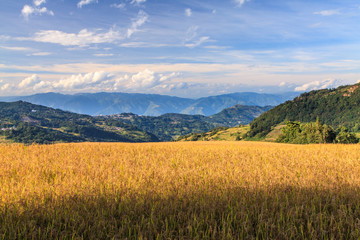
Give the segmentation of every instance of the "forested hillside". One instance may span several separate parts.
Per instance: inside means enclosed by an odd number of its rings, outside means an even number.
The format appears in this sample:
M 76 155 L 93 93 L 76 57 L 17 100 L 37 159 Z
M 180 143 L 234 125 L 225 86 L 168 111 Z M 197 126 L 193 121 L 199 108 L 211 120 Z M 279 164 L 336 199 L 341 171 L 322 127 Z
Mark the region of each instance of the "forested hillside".
M 155 135 L 162 141 L 168 141 L 177 139 L 177 137 L 193 133 L 198 133 L 207 132 L 217 127 L 234 127 L 241 124 L 245 125 L 250 123 L 253 119 L 271 108 L 270 106 L 261 107 L 257 106 L 252 106 L 237 105 L 223 110 L 219 113 L 208 117 L 200 115 L 170 114 L 165 114 L 157 117 L 149 116 L 140 116 L 135 114 L 127 113 L 100 117 L 98 118 L 111 119 L 115 119 L 134 126 L 146 132 L 149 132 Z
M 264 113 L 259 117 L 253 120 L 250 125 L 251 128 L 248 134 L 249 137 L 263 137 L 270 132 L 272 128 L 281 123 L 286 123 L 287 121 L 314 122 L 318 118 L 323 123 L 336 129 L 340 126 L 344 126 L 353 131 L 360 131 L 360 93 L 359 84 L 354 85 L 342 86 L 335 89 L 326 89 L 313 91 L 301 94 L 300 96 L 291 101 L 288 101 Z
M 65 142 L 81 142 L 88 141 L 111 142 L 119 141 L 120 142 L 138 142 L 159 141 L 154 135 L 141 131 L 134 127 L 114 119 L 100 119 L 87 115 L 83 115 L 50 108 L 38 105 L 31 104 L 26 102 L 19 101 L 11 103 L 0 102 L 0 134 L 8 141 L 28 143 L 42 143 Z

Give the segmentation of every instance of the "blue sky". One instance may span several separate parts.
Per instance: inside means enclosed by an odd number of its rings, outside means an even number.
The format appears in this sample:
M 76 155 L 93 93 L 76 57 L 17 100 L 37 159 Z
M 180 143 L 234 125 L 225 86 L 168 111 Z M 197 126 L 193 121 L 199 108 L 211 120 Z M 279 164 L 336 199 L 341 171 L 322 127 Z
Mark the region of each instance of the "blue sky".
M 24 95 L 50 91 L 66 93 L 106 91 L 152 93 L 189 97 L 197 97 L 242 91 L 269 92 L 302 91 L 355 83 L 360 80 L 360 1 L 334 0 L 183 0 L 177 1 L 151 0 L 1 0 L 0 7 L 0 96 L 15 95 Z

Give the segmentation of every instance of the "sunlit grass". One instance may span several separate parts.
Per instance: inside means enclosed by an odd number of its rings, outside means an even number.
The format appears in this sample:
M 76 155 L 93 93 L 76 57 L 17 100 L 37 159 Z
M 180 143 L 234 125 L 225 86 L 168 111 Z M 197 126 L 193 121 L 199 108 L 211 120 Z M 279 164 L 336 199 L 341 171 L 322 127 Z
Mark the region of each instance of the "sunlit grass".
M 24 146 L 18 144 L 0 145 L 0 239 L 125 239 L 178 239 L 251 239 L 255 238 L 288 239 L 360 239 L 360 145 L 292 145 L 252 142 L 189 142 L 184 143 L 153 143 L 139 144 L 93 143 Z

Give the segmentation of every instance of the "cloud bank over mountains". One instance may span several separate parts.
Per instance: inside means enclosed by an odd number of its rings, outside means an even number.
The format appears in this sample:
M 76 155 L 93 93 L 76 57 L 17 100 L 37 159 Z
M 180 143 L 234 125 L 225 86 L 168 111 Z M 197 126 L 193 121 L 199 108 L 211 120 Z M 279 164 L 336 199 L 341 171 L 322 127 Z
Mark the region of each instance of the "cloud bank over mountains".
M 292 91 L 302 91 L 355 83 L 360 79 L 359 42 L 360 13 L 358 0 L 351 0 L 341 3 L 337 0 L 304 2 L 300 0 L 270 1 L 261 0 L 191 1 L 101 0 L 79 0 L 73 1 L 29 0 L 25 2 L 2 0 L 0 4 L 0 21 L 4 23 L 0 38 L 0 95 L 12 95 L 51 91 L 77 92 L 82 91 L 119 91 L 157 93 L 183 96 L 188 95 L 200 96 L 227 93 L 237 91 L 275 92 Z

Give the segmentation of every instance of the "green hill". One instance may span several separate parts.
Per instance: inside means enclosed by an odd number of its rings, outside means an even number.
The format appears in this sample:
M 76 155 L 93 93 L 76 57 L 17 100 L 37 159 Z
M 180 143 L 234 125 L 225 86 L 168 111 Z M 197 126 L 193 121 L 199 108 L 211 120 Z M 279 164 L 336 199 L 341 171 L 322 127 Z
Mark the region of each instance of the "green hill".
M 162 141 L 169 141 L 179 136 L 194 132 L 204 132 L 216 127 L 216 125 L 211 123 L 206 122 L 206 117 L 201 115 L 195 115 L 173 114 L 165 114 L 158 117 L 146 116 L 140 116 L 135 114 L 129 113 L 124 113 L 120 114 L 107 116 L 98 117 L 109 120 L 112 119 L 134 126 L 143 131 L 149 132 L 155 135 Z
M 157 137 L 149 133 L 140 130 L 130 125 L 114 119 L 101 119 L 86 115 L 78 114 L 51 108 L 20 101 L 10 103 L 4 102 L 0 102 L 0 129 L 1 141 L 6 142 L 39 143 L 70 142 L 82 142 L 86 141 L 107 142 L 141 142 L 158 141 Z
M 165 114 L 157 117 L 149 116 L 141 116 L 130 113 L 126 113 L 100 117 L 98 118 L 111 119 L 115 119 L 134 126 L 143 131 L 152 133 L 158 137 L 162 141 L 168 141 L 176 139 L 181 136 L 193 133 L 198 133 L 207 132 L 217 127 L 233 127 L 242 124 L 249 124 L 253 119 L 271 108 L 270 106 L 263 107 L 255 106 L 235 105 L 235 106 L 222 110 L 221 112 L 208 117 L 202 115 L 170 114 Z
M 360 131 L 360 84 L 356 84 L 354 85 L 342 86 L 335 89 L 326 89 L 313 91 L 301 94 L 300 96 L 291 101 L 288 101 L 264 113 L 250 123 L 250 130 L 247 136 L 260 138 L 264 137 L 276 126 L 287 122 L 288 121 L 311 122 L 315 122 L 318 117 L 321 122 L 335 128 L 342 126 L 344 126 L 355 132 Z
M 271 109 L 273 107 L 271 106 L 263 106 L 265 107 L 258 106 L 236 105 L 225 109 L 218 113 L 208 117 L 207 120 L 208 122 L 216 124 L 218 126 L 234 127 L 241 124 L 244 125 L 249 124 L 254 118 L 258 117 L 263 113 Z
M 182 136 L 177 139 L 177 141 L 238 141 L 242 140 L 245 136 L 249 129 L 249 125 L 242 125 L 230 128 L 226 127 L 218 127 L 211 130 L 207 132 L 199 133 L 193 133 Z

